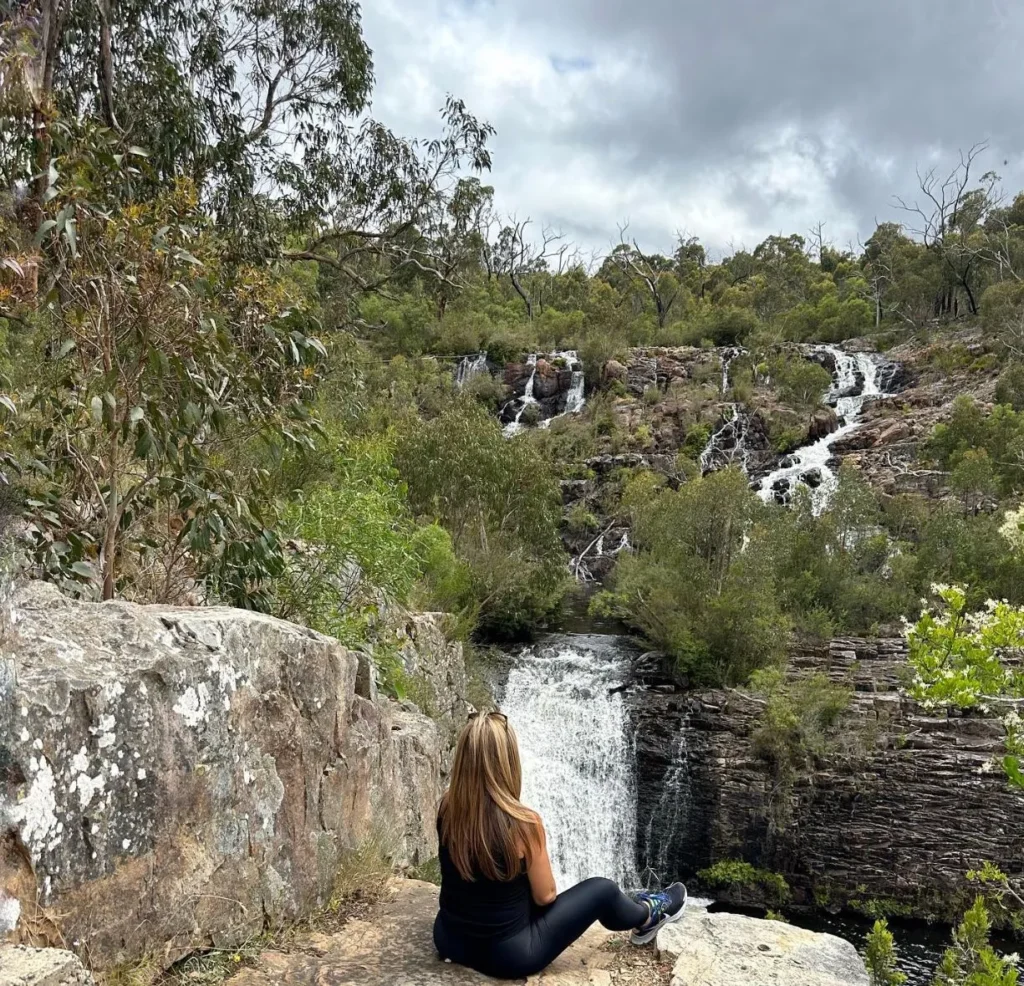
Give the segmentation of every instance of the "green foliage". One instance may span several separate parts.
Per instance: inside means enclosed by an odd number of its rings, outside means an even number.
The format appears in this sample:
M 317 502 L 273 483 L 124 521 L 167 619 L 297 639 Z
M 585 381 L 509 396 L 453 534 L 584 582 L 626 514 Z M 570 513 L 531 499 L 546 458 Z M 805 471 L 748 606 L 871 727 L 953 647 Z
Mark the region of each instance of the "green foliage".
M 790 677 L 782 669 L 774 667 L 757 670 L 751 675 L 749 687 L 754 694 L 763 697 L 764 709 L 751 736 L 751 750 L 770 764 L 776 781 L 776 788 L 769 810 L 769 820 L 774 830 L 782 830 L 789 824 L 789 794 L 792 783 L 798 772 L 812 763 L 814 759 L 834 750 L 838 746 L 840 722 L 851 701 L 852 689 L 830 681 L 826 675 L 818 674 L 808 677 Z M 841 738 L 848 744 L 851 738 L 847 735 Z
M 886 920 L 882 918 L 875 921 L 872 929 L 866 937 L 864 956 L 871 986 L 902 986 L 907 980 L 907 976 L 899 971 L 893 938 Z
M 549 468 L 529 441 L 505 439 L 497 422 L 470 401 L 453 401 L 439 416 L 429 421 L 416 421 L 399 434 L 395 463 L 408 487 L 409 501 L 415 514 L 438 523 L 449 532 L 455 552 L 472 571 L 474 602 L 479 608 L 481 626 L 494 633 L 517 634 L 553 610 L 560 601 L 566 582 L 565 559 L 557 533 L 562 514 L 559 490 Z
M 970 883 L 979 887 L 984 898 L 987 910 L 999 925 L 1012 928 L 1018 932 L 1024 929 L 1024 898 L 1005 873 L 992 863 L 986 861 L 979 870 L 972 870 L 967 873 L 967 878 Z
M 677 491 L 665 490 L 635 508 L 634 540 L 640 551 L 621 558 L 614 572 L 614 591 L 602 601 L 677 660 L 682 670 L 701 683 L 736 683 L 744 681 L 751 671 L 777 658 L 784 645 L 789 623 L 779 609 L 772 586 L 772 556 L 758 524 L 763 508 L 740 471 L 725 470 L 685 484 Z
M 974 464 L 968 466 L 972 478 L 983 468 L 986 476 L 992 475 L 1002 493 L 1010 493 L 1024 485 L 1024 418 L 1009 405 L 997 405 L 989 415 L 970 397 L 962 396 L 956 400 L 949 422 L 937 425 L 928 447 L 942 468 L 954 471 L 966 462 Z M 987 458 L 989 466 L 985 469 L 982 454 Z
M 995 399 L 998 404 L 1009 405 L 1015 411 L 1019 412 L 1024 410 L 1024 363 L 1015 359 L 1001 374 L 997 383 L 995 393 Z
M 1024 672 L 1007 662 L 1008 658 L 1019 655 L 1024 634 L 1024 609 L 1002 601 L 989 601 L 984 612 L 967 613 L 967 590 L 958 586 L 937 585 L 932 588 L 942 604 L 937 614 L 925 610 L 916 624 L 908 628 L 911 664 L 915 673 L 911 694 L 928 706 L 951 706 L 959 708 L 987 708 L 986 704 L 1000 697 L 1024 698 Z M 1020 716 L 1011 710 L 1004 718 L 1006 755 L 1002 765 L 1012 785 L 1024 790 L 1021 755 L 1024 751 Z
M 936 971 L 934 986 L 1017 986 L 1018 974 L 1011 964 L 996 954 L 989 944 L 991 922 L 983 898 L 979 895 L 953 933 L 953 945 L 945 953 Z
M 773 362 L 771 372 L 782 400 L 797 410 L 812 410 L 819 405 L 831 382 L 831 375 L 822 366 L 805 359 L 791 356 L 779 358 Z
M 719 861 L 707 868 L 700 870 L 697 875 L 701 883 L 709 887 L 746 888 L 760 891 L 772 902 L 777 905 L 785 904 L 791 898 L 791 891 L 788 883 L 782 875 L 771 871 L 757 868 L 744 861 L 731 859 Z
M 915 625 L 909 628 L 910 660 L 915 672 L 912 693 L 926 704 L 971 708 L 1000 695 L 1024 697 L 1024 674 L 1003 661 L 1002 656 L 1018 653 L 1024 631 L 1024 609 L 999 601 L 991 601 L 984 612 L 967 613 L 967 591 L 959 586 L 936 585 L 932 588 L 942 605 L 938 612 L 925 611 Z
M 396 480 L 390 442 L 379 440 L 339 441 L 334 455 L 334 468 L 327 482 L 299 492 L 281 515 L 283 531 L 297 545 L 278 584 L 276 613 L 283 618 L 301 622 L 353 646 L 365 640 L 383 602 L 405 601 L 425 567 L 425 553 L 439 549 L 426 528 L 422 544 Z
M 40 314 L 38 352 L 48 354 L 31 388 L 6 403 L 20 407 L 9 464 L 25 475 L 33 556 L 41 574 L 74 590 L 99 592 L 106 600 L 127 592 L 146 598 L 178 598 L 189 579 L 201 580 L 214 594 L 238 605 L 266 608 L 270 582 L 282 572 L 282 552 L 259 488 L 267 475 L 235 476 L 224 457 L 242 432 L 292 446 L 311 443 L 315 425 L 308 406 L 326 350 L 311 334 L 316 324 L 300 309 L 288 309 L 288 294 L 263 270 L 222 268 L 217 241 L 187 182 L 148 202 L 124 201 L 135 173 L 108 134 L 88 133 L 59 160 L 69 183 L 51 186 L 42 233 L 47 252 L 60 259 L 52 301 Z

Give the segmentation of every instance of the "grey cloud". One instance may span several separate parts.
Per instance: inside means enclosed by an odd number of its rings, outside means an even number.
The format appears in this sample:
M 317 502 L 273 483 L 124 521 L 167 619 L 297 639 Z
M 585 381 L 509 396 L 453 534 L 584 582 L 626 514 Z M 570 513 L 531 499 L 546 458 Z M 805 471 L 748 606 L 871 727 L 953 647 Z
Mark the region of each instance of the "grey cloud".
M 580 176 L 563 167 L 567 159 L 589 161 L 606 188 L 642 187 L 668 200 L 686 196 L 688 185 L 720 185 L 746 230 L 803 232 L 811 219 L 828 221 L 851 236 L 868 234 L 876 218 L 893 218 L 892 195 L 913 195 L 915 165 L 951 161 L 959 148 L 987 138 L 992 144 L 983 166 L 998 168 L 1011 192 L 1024 185 L 1024 5 L 1017 0 L 864 0 L 852 5 L 813 0 L 526 0 L 513 4 L 449 2 L 434 8 L 420 0 L 389 0 L 413 21 L 428 7 L 450 25 L 469 15 L 476 31 L 492 31 L 513 57 L 531 55 L 572 70 L 558 77 L 586 80 L 586 86 L 552 94 L 564 110 L 552 118 L 530 93 L 516 89 L 489 114 L 498 131 L 495 182 L 505 202 L 515 201 L 520 212 L 534 211 L 538 182 L 565 183 L 567 199 Z M 596 246 L 607 245 L 627 196 L 589 203 L 568 230 Z M 415 45 L 389 51 L 389 32 L 373 35 L 374 17 L 367 8 L 367 34 L 375 50 L 381 89 L 387 91 L 388 75 L 416 57 Z M 478 79 L 467 75 L 456 65 L 433 65 L 426 72 L 439 89 L 459 84 L 471 108 Z M 807 175 L 788 188 L 766 185 L 758 176 L 784 155 L 800 162 Z M 667 248 L 676 227 L 688 225 L 687 214 L 666 214 L 637 230 Z M 737 238 L 737 231 L 705 219 L 701 235 L 716 247 Z M 594 243 L 595 229 L 607 229 L 607 236 Z M 568 210 L 549 209 L 548 220 Z M 411 128 L 419 121 L 395 120 Z

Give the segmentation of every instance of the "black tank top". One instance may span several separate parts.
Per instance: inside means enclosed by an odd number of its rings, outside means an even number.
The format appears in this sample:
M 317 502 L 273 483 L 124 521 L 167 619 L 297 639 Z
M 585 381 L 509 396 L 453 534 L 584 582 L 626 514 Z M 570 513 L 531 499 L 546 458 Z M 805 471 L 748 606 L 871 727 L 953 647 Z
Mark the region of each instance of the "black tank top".
M 489 879 L 477 872 L 473 881 L 464 880 L 453 862 L 447 848 L 441 841 L 440 821 L 438 819 L 439 859 L 441 873 L 440 914 L 447 932 L 473 942 L 502 941 L 515 935 L 529 925 L 531 912 L 530 887 L 524 860 L 521 872 L 511 880 L 506 881 Z

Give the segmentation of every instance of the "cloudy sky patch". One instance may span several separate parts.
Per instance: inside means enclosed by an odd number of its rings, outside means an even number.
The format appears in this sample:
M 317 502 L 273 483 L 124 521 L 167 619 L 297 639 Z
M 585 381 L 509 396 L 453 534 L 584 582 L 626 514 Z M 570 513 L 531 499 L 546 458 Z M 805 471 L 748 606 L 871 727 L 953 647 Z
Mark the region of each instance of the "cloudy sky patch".
M 842 247 L 868 236 L 876 220 L 898 219 L 892 196 L 915 197 L 915 168 L 951 167 L 960 149 L 988 139 L 981 170 L 996 169 L 1012 193 L 1024 186 L 1024 4 L 1021 0 L 867 0 L 845 5 L 809 0 L 412 0 L 366 0 L 362 18 L 377 70 L 374 114 L 406 136 L 433 134 L 446 92 L 454 93 L 497 128 L 492 182 L 500 210 L 560 228 L 586 250 L 608 250 L 624 221 L 643 245 L 668 251 L 678 231 L 698 236 L 717 254 L 756 243 L 771 233 L 804 232 L 821 220 L 831 241 Z

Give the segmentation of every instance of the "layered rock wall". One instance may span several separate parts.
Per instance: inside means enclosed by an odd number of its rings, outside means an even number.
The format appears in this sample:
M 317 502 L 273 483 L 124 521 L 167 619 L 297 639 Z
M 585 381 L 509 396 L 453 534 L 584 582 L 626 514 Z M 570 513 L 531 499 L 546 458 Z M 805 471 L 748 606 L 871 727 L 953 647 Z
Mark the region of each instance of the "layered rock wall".
M 991 860 L 1019 882 L 1024 874 L 1024 812 L 1020 793 L 1011 789 L 996 762 L 1002 754 L 1003 725 L 994 717 L 953 717 L 928 712 L 896 691 L 906 672 L 904 641 L 843 639 L 824 647 L 797 648 L 791 659 L 792 674 L 823 673 L 856 689 L 836 752 L 814 761 L 787 784 L 750 742 L 762 719 L 763 704 L 736 691 L 688 692 L 673 684 L 670 672 L 651 657 L 639 673 L 646 684 L 634 697 L 633 714 L 637 732 L 640 815 L 646 818 L 664 796 L 666 779 L 675 777 L 680 813 L 669 847 L 661 851 L 671 873 L 688 874 L 722 859 L 743 859 L 786 876 L 797 903 L 842 907 L 889 899 L 922 916 L 946 917 L 965 898 L 967 871 Z M 685 782 L 678 781 L 680 758 L 684 763 Z
M 0 876 L 16 925 L 14 938 L 35 943 L 69 942 L 96 969 L 149 956 L 164 965 L 200 946 L 234 944 L 262 930 L 303 917 L 330 900 L 342 856 L 374 836 L 402 866 L 435 856 L 434 814 L 440 793 L 442 744 L 435 721 L 377 695 L 370 660 L 317 633 L 261 615 L 225 609 L 177 609 L 116 603 L 92 604 L 67 601 L 49 586 L 34 584 L 20 590 L 13 599 L 14 624 L 0 650 Z M 411 661 L 417 642 L 410 637 L 406 655 Z

